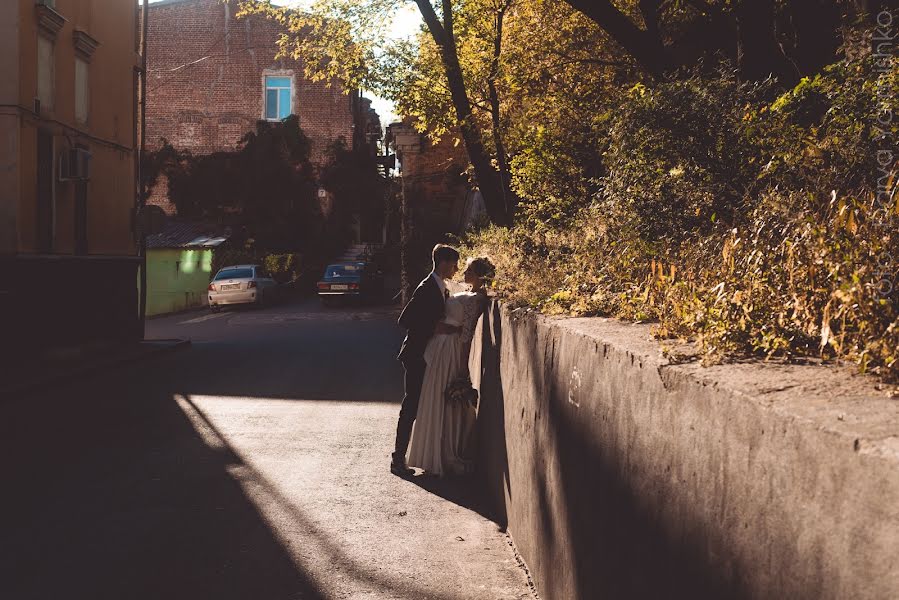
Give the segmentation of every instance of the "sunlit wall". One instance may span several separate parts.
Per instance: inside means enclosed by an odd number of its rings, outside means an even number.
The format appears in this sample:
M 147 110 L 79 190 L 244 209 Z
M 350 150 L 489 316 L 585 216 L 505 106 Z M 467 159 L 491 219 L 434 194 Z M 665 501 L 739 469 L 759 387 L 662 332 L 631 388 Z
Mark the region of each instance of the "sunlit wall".
M 147 256 L 147 316 L 176 312 L 190 308 L 207 305 L 207 287 L 211 278 L 212 249 L 149 249 Z

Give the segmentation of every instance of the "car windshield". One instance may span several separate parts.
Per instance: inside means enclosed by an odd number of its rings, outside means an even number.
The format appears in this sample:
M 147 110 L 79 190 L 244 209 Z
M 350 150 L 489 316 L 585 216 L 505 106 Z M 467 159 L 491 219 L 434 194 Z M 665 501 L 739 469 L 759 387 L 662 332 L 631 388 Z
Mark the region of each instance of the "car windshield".
M 229 269 L 224 269 L 215 276 L 215 280 L 234 279 L 253 279 L 253 273 L 251 268 L 231 268 Z
M 326 268 L 325 277 L 328 278 L 356 277 L 362 274 L 363 267 L 358 265 L 331 265 Z

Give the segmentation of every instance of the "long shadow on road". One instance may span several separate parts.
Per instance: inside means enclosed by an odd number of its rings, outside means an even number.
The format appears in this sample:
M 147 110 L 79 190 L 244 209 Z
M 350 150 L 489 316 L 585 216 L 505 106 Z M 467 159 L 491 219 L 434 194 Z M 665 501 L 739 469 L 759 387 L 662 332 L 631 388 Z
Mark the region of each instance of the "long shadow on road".
M 392 356 L 396 335 L 391 322 L 373 322 L 344 327 L 305 327 L 301 333 L 277 326 L 237 339 L 197 344 L 193 349 L 118 372 L 4 403 L 0 435 L 4 488 L 0 508 L 0 597 L 22 599 L 79 598 L 100 599 L 257 598 L 267 600 L 324 599 L 321 585 L 300 566 L 232 473 L 250 468 L 226 443 L 216 446 L 204 439 L 176 399 L 198 395 L 245 396 L 291 400 L 344 400 L 397 402 L 401 388 L 398 368 Z M 400 593 L 388 576 L 378 580 L 360 568 L 355 575 L 395 597 L 426 597 L 406 588 Z M 326 539 L 326 533 L 312 531 L 316 544 L 340 559 L 340 541 Z M 374 351 L 364 346 L 365 339 L 376 340 Z M 449 599 L 428 590 L 428 598 Z M 305 518 L 293 507 L 297 519 Z
M 101 388 L 77 387 L 55 395 L 30 398 L 4 406 L 2 445 L 6 465 L 2 512 L 4 523 L 0 552 L 0 598 L 269 598 L 274 599 L 323 598 L 314 581 L 302 573 L 228 470 L 240 460 L 232 454 L 211 448 L 203 442 L 165 387 L 137 391 L 121 379 Z

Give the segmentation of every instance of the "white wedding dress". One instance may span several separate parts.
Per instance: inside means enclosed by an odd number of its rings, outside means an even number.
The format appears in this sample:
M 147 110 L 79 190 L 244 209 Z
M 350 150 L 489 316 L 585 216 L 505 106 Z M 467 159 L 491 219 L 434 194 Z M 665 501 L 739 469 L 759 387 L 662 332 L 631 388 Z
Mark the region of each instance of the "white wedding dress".
M 451 381 L 468 375 L 468 357 L 461 354 L 472 340 L 478 320 L 483 312 L 486 296 L 471 292 L 460 292 L 449 297 L 446 302 L 444 323 L 461 327 L 461 333 L 435 335 L 426 347 L 424 358 L 427 364 L 407 462 L 409 466 L 420 468 L 433 475 L 470 473 L 473 436 L 476 417 L 476 409 L 463 403 L 445 402 L 445 390 Z

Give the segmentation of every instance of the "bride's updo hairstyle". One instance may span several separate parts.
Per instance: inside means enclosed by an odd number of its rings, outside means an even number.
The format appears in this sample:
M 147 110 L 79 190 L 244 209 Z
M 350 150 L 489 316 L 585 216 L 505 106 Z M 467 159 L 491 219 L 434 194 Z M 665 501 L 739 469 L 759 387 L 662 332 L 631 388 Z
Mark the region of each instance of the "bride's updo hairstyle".
M 480 257 L 476 258 L 471 258 L 466 262 L 468 262 L 466 270 L 470 269 L 475 275 L 484 279 L 487 284 L 491 283 L 495 276 L 495 267 L 489 259 L 485 257 Z

